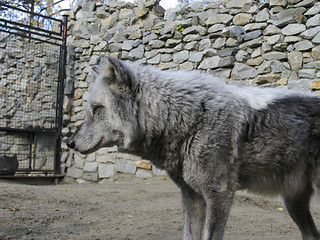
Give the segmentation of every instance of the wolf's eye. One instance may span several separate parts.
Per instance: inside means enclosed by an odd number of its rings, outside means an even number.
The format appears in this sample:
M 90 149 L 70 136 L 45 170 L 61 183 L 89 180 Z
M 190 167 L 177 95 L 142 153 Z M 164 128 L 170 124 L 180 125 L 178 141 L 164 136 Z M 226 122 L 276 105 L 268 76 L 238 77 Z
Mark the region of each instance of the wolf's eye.
M 101 105 L 93 105 L 92 107 L 92 111 L 93 115 L 100 113 L 98 112 L 104 107 Z

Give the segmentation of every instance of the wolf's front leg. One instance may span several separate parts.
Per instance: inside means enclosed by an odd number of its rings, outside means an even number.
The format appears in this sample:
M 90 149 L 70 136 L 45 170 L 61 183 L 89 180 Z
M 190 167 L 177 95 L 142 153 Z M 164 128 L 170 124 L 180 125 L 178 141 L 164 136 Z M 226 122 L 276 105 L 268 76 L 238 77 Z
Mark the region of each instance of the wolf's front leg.
M 203 230 L 202 240 L 222 240 L 223 238 L 225 227 L 231 206 L 232 203 L 233 193 L 229 192 L 222 192 L 206 198 L 206 216 L 204 225 Z
M 201 239 L 205 217 L 206 204 L 202 196 L 192 190 L 189 186 L 185 185 L 185 186 L 181 187 L 181 193 L 184 219 L 183 236 L 183 240 L 197 240 Z

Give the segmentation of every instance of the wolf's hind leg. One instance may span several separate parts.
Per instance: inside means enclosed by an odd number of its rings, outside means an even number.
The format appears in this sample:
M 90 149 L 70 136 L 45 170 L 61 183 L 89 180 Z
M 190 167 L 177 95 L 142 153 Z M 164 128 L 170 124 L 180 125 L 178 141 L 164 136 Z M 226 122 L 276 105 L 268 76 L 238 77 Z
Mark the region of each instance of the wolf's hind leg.
M 311 197 L 313 192 L 312 184 L 308 183 L 306 187 L 303 191 L 298 193 L 294 195 L 287 196 L 283 196 L 287 209 L 291 217 L 298 226 L 302 235 L 302 240 L 320 240 L 320 235 L 316 227 L 311 214 L 310 209 L 310 205 L 309 207 Z

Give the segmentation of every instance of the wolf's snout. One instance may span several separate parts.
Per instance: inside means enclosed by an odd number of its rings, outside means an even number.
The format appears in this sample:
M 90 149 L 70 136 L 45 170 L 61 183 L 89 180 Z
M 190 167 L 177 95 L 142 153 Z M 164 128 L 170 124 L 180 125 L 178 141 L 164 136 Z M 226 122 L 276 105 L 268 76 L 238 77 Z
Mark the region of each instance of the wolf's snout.
M 74 140 L 70 138 L 69 140 L 68 138 L 67 145 L 68 147 L 74 149 L 75 147 L 75 141 Z

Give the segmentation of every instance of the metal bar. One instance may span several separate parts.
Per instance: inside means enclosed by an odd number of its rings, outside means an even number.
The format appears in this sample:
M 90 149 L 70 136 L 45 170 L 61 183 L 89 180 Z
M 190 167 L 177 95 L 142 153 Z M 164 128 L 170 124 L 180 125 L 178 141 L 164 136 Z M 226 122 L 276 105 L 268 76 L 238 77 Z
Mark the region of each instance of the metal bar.
M 29 169 L 32 170 L 32 159 L 33 161 L 32 152 L 33 148 L 32 147 L 35 135 L 34 133 L 31 133 L 29 137 L 30 144 L 29 153 Z
M 50 35 L 44 35 L 47 36 L 51 36 L 52 33 L 53 34 L 59 36 L 61 36 L 61 33 L 56 32 L 32 26 L 33 25 L 28 25 L 12 21 L 1 18 L 0 19 L 0 23 L 1 21 L 7 23 L 5 24 L 10 24 L 22 27 L 27 29 L 31 29 L 36 30 L 40 32 L 44 32 L 50 34 Z M 31 32 L 30 30 L 26 30 L 18 28 L 17 29 L 25 31 L 30 31 L 31 33 L 38 34 L 35 32 Z M 6 25 L 4 25 L 7 27 L 10 27 Z M 62 38 L 58 39 L 61 40 L 62 40 Z
M 67 47 L 66 43 L 67 39 L 67 24 L 68 16 L 64 14 L 63 19 L 63 43 L 60 49 L 59 73 L 58 79 L 59 79 L 58 83 L 57 102 L 57 122 L 57 136 L 56 153 L 56 157 L 55 166 L 54 166 L 56 174 L 60 174 L 60 168 L 61 146 L 61 138 L 62 138 L 61 134 L 63 118 L 63 99 L 64 91 L 65 71 L 66 59 L 67 51 Z
M 54 17 L 46 16 L 41 14 L 35 13 L 22 9 L 12 6 L 8 5 L 4 3 L 0 3 L 0 6 L 2 6 L 12 9 L 19 11 L 24 12 L 28 14 L 32 14 L 38 16 L 48 19 L 56 21 L 60 21 L 58 22 L 62 23 L 62 20 L 53 18 Z
M 5 25 L 0 24 L 0 27 L 7 28 L 7 29 L 11 29 L 19 31 L 30 34 L 27 36 L 25 36 L 29 38 L 32 34 L 35 35 L 36 35 L 52 39 L 60 41 L 62 41 L 62 38 L 55 37 L 53 36 L 47 35 L 40 33 L 35 32 L 23 29 L 13 26 Z M 18 32 L 9 32 L 15 34 Z M 20 34 L 22 35 L 21 32 Z M 0 20 L 1 22 L 1 18 Z
M 34 40 L 35 40 L 46 43 L 51 44 L 58 46 L 61 46 L 61 44 L 53 42 L 52 42 L 45 40 L 32 37 L 26 36 L 22 34 L 10 32 L 11 31 L 4 30 L 0 28 L 0 32 L 4 32 L 13 34 L 24 38 L 28 38 Z
M 0 127 L 0 131 L 12 132 L 16 132 L 31 133 L 40 133 L 55 134 L 57 133 L 57 129 L 56 128 L 52 129 L 34 129 L 30 128 L 22 129 L 6 127 Z

